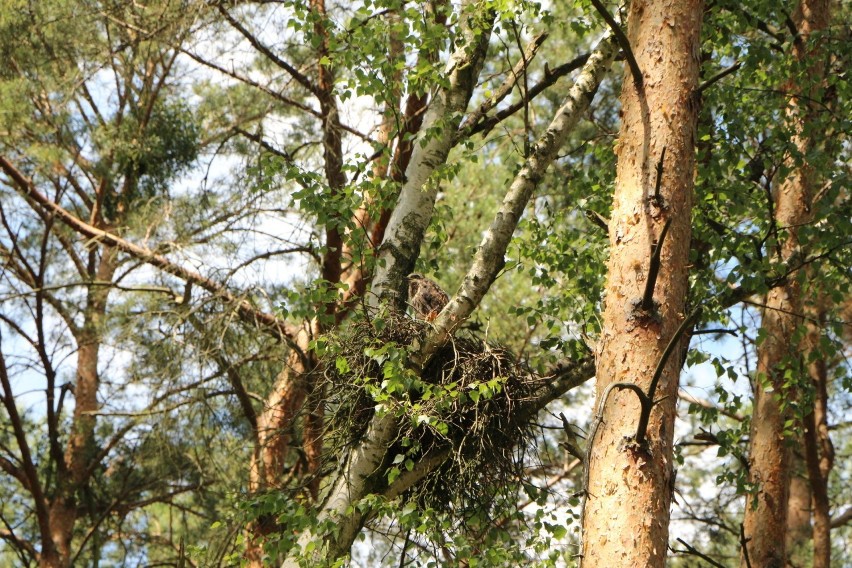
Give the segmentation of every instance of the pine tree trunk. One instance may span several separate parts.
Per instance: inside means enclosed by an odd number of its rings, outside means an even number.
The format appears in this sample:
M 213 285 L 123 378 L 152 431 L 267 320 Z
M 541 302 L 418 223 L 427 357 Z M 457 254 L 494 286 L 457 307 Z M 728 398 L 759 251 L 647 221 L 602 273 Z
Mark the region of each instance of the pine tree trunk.
M 75 402 L 68 444 L 65 451 L 64 462 L 60 466 L 64 471 L 57 475 L 57 484 L 49 504 L 49 518 L 50 534 L 41 536 L 52 541 L 52 547 L 45 547 L 52 553 L 41 556 L 40 565 L 53 568 L 70 566 L 72 561 L 72 543 L 75 525 L 78 519 L 78 499 L 82 488 L 88 483 L 93 459 L 97 450 L 95 435 L 96 417 L 94 413 L 99 409 L 98 395 L 100 380 L 98 368 L 104 321 L 112 281 L 116 268 L 116 250 L 111 247 L 103 247 L 87 297 L 84 315 L 84 324 L 76 340 L 78 345 L 74 397 Z
M 672 444 L 679 372 L 685 340 L 671 355 L 661 377 L 647 433 L 647 445 L 630 445 L 626 437 L 635 436 L 641 411 L 634 391 L 616 390 L 600 405 L 607 388 L 616 383 L 632 383 L 648 393 L 650 381 L 664 350 L 686 317 L 687 267 L 690 241 L 694 178 L 694 148 L 698 103 L 695 93 L 699 69 L 699 41 L 703 3 L 699 0 L 670 3 L 634 0 L 629 11 L 628 38 L 644 80 L 639 88 L 632 73 L 626 69 L 622 90 L 622 122 L 617 149 L 618 165 L 612 217 L 609 226 L 611 247 L 602 334 L 598 352 L 597 383 L 598 408 L 603 408 L 602 421 L 590 434 L 588 493 L 583 515 L 583 566 L 634 566 L 663 567 L 666 558 L 670 505 L 673 485 Z M 650 310 L 640 306 L 649 276 L 651 248 L 669 222 Z M 656 168 L 663 161 L 659 196 L 655 196 Z
M 791 467 L 791 474 L 789 478 L 789 493 L 787 507 L 787 522 L 785 543 L 791 563 L 796 566 L 805 566 L 809 561 L 812 542 L 812 529 L 811 520 L 812 498 L 804 457 L 799 453 L 793 453 Z M 796 447 L 804 448 L 804 440 L 800 439 Z
M 794 332 L 804 323 L 801 285 L 794 274 L 784 286 L 772 289 L 766 296 L 762 317 L 762 341 L 758 348 L 757 376 L 754 387 L 754 406 L 750 439 L 749 479 L 756 489 L 747 499 L 743 525 L 746 543 L 741 565 L 780 568 L 786 564 L 785 536 L 787 531 L 790 465 L 789 441 L 785 439 L 785 423 L 790 417 L 783 401 L 792 394 L 786 385 L 785 370 L 792 369 L 800 354 L 799 346 L 793 343 Z M 807 163 L 795 163 L 790 159 L 791 172 L 775 191 L 774 220 L 781 233 L 775 256 L 779 262 L 789 263 L 800 253 L 799 228 L 812 220 L 813 173 Z M 802 0 L 792 18 L 798 33 L 794 46 L 794 55 L 799 62 L 810 62 L 804 79 L 810 85 L 790 85 L 791 90 L 815 92 L 815 87 L 824 73 L 822 59 L 807 45 L 812 32 L 825 29 L 828 23 L 829 5 L 828 0 Z M 809 118 L 808 104 L 792 96 L 787 109 L 787 119 L 791 129 L 797 132 L 792 141 L 801 155 L 806 156 L 813 142 L 803 133 Z
M 808 367 L 808 373 L 814 388 L 813 406 L 810 413 L 804 417 L 804 452 L 811 492 L 813 496 L 812 504 L 813 526 L 813 568 L 829 568 L 831 561 L 831 543 L 830 534 L 831 528 L 830 503 L 828 490 L 829 476 L 834 464 L 834 449 L 829 435 L 828 420 L 828 388 L 829 378 L 828 367 L 825 356 L 819 349 L 820 340 L 825 332 L 827 306 L 830 300 L 825 296 L 817 298 L 816 305 L 805 309 L 811 317 L 807 324 L 808 332 L 806 337 L 807 353 L 812 357 Z

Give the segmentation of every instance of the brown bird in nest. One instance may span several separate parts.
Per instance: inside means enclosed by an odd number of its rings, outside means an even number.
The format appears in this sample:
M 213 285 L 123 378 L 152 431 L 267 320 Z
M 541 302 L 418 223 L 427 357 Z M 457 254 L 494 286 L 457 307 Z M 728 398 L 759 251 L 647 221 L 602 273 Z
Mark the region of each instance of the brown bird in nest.
M 418 273 L 413 273 L 408 276 L 408 302 L 412 307 L 417 318 L 433 322 L 449 301 L 449 297 L 441 288 L 438 284 Z

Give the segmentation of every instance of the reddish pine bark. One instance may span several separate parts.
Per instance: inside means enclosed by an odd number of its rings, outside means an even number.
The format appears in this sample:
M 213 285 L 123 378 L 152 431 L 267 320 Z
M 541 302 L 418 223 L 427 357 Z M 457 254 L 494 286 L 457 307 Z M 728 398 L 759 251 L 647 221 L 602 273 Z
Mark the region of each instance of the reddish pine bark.
M 794 274 L 783 286 L 773 289 L 767 294 L 762 315 L 763 340 L 758 349 L 757 378 L 754 385 L 754 406 L 750 438 L 749 479 L 757 490 L 747 498 L 743 527 L 746 543 L 741 565 L 780 568 L 785 565 L 790 466 L 790 448 L 785 436 L 785 422 L 790 418 L 783 401 L 792 394 L 786 386 L 785 371 L 793 369 L 800 355 L 800 346 L 792 344 L 793 333 L 804 323 L 801 284 Z M 778 262 L 789 263 L 800 252 L 799 228 L 812 221 L 812 196 L 814 189 L 814 173 L 807 163 L 795 163 L 790 157 L 791 172 L 776 190 L 774 198 L 774 222 L 782 232 L 775 255 Z M 799 62 L 807 63 L 806 89 L 812 94 L 824 72 L 823 64 L 815 48 L 808 46 L 812 32 L 827 28 L 829 12 L 828 0 L 802 0 L 792 18 L 798 32 L 794 45 L 794 55 Z M 807 101 L 813 98 L 791 97 L 787 110 L 788 125 L 796 132 L 792 140 L 801 156 L 807 156 L 813 142 L 803 133 L 810 111 Z M 801 85 L 791 84 L 790 91 L 803 90 Z
M 622 122 L 617 149 L 618 165 L 612 218 L 609 224 L 611 247 L 601 341 L 599 347 L 597 371 L 598 408 L 606 388 L 615 383 L 634 383 L 646 393 L 664 349 L 686 316 L 687 271 L 693 198 L 694 142 L 698 107 L 695 95 L 699 68 L 699 40 L 703 2 L 699 0 L 669 3 L 653 0 L 634 0 L 628 16 L 628 38 L 644 80 L 640 89 L 629 70 L 625 71 L 622 89 Z M 602 422 L 593 441 L 589 458 L 588 491 L 583 522 L 583 565 L 662 567 L 665 563 L 673 479 L 672 466 L 672 443 L 678 380 L 682 356 L 675 352 L 668 360 L 654 399 L 660 401 L 653 409 L 647 433 L 647 448 L 629 448 L 624 438 L 635 434 L 641 411 L 634 391 L 613 391 L 605 404 Z M 662 251 L 652 310 L 639 307 L 649 275 L 651 249 L 668 220 L 671 224 Z M 655 196 L 656 169 L 665 148 L 659 197 Z

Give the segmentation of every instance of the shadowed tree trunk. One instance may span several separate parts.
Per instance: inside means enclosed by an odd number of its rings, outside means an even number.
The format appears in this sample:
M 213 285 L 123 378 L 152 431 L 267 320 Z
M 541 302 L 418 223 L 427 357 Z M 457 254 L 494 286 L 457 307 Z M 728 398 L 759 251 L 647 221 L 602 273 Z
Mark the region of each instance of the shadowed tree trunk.
M 789 441 L 785 437 L 785 424 L 791 416 L 783 402 L 790 394 L 784 370 L 793 369 L 800 356 L 799 347 L 792 339 L 798 328 L 804 324 L 801 284 L 795 276 L 783 285 L 767 293 L 762 316 L 762 341 L 759 345 L 757 375 L 754 386 L 754 407 L 750 438 L 749 479 L 756 489 L 747 499 L 743 527 L 747 548 L 743 551 L 742 566 L 783 567 L 786 562 L 785 536 L 787 531 L 790 465 Z M 777 262 L 788 263 L 800 252 L 799 229 L 812 220 L 812 202 L 814 190 L 814 174 L 806 162 L 799 163 L 790 158 L 791 172 L 776 190 L 774 197 L 774 221 L 780 232 L 778 246 L 774 253 Z M 824 64 L 816 49 L 808 45 L 812 32 L 827 28 L 829 12 L 828 0 L 802 0 L 792 18 L 798 33 L 794 43 L 794 56 L 798 62 L 807 62 L 807 73 L 803 80 L 809 93 L 815 94 L 818 83 L 824 72 Z M 804 160 L 814 143 L 804 132 L 808 117 L 811 98 L 791 97 L 787 109 L 787 118 L 790 128 L 797 133 L 791 141 Z M 803 85 L 792 84 L 789 90 L 802 92 Z
M 819 348 L 820 339 L 826 328 L 826 311 L 824 298 L 820 298 L 815 306 L 810 307 L 805 311 L 811 316 L 807 324 L 808 331 L 806 336 L 807 352 L 811 359 L 807 367 L 814 391 L 811 411 L 804 418 L 804 444 L 805 460 L 812 498 L 813 532 L 813 568 L 829 568 L 831 558 L 831 528 L 830 505 L 828 490 L 829 475 L 834 463 L 834 449 L 829 435 L 828 418 L 828 366 L 825 355 Z
M 812 499 L 810 487 L 804 456 L 799 453 L 794 453 L 792 457 L 789 487 L 787 522 L 787 529 L 785 545 L 787 549 L 790 561 L 795 566 L 802 566 L 809 562 L 812 537 L 811 515 L 812 511 Z M 804 448 L 804 440 L 800 439 L 799 447 Z
M 589 431 L 588 493 L 584 510 L 582 560 L 584 566 L 663 566 L 666 559 L 670 505 L 673 485 L 672 444 L 679 372 L 685 340 L 669 358 L 656 392 L 647 433 L 647 444 L 629 444 L 626 437 L 635 435 L 641 414 L 636 392 L 609 387 L 620 382 L 638 387 L 647 394 L 655 368 L 668 344 L 686 317 L 687 270 L 693 197 L 694 143 L 698 105 L 695 93 L 699 68 L 699 39 L 703 4 L 700 0 L 674 3 L 639 0 L 632 2 L 628 17 L 628 38 L 643 78 L 641 83 L 626 69 L 622 90 L 622 123 L 617 147 L 618 165 L 613 210 L 609 227 L 611 247 L 602 334 L 598 352 L 597 381 L 598 410 L 602 410 L 602 420 Z M 652 280 L 651 251 L 667 223 L 671 224 L 663 245 L 652 302 L 642 306 L 647 281 Z M 662 162 L 659 195 L 655 195 L 657 166 Z M 603 400 L 609 388 L 612 395 Z

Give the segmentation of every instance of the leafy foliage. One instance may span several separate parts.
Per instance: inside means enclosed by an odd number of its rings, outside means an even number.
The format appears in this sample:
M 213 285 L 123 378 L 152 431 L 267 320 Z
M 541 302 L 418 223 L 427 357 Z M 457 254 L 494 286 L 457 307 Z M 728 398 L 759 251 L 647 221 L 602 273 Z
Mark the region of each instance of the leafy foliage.
M 405 157 L 453 123 L 447 117 L 426 128 L 417 126 L 440 88 L 449 87 L 447 57 L 460 42 L 462 26 L 495 17 L 487 59 L 467 109 L 471 116 L 483 107 L 486 122 L 464 123 L 445 162 L 435 164 L 427 184 L 439 193 L 415 266 L 442 282 L 452 297 L 531 146 L 563 102 L 572 74 L 559 69 L 591 48 L 602 30 L 589 4 L 512 1 L 436 2 L 213 2 L 160 0 L 142 3 L 71 0 L 12 1 L 0 8 L 0 153 L 45 198 L 79 220 L 146 248 L 138 255 L 65 225 L 57 211 L 41 206 L 6 167 L 0 177 L 0 284 L 4 419 L 0 428 L 0 564 L 36 565 L 50 547 L 42 525 L 50 507 L 66 496 L 74 517 L 65 564 L 194 563 L 209 566 L 240 564 L 259 548 L 263 563 L 278 562 L 298 548 L 301 534 L 334 535 L 340 527 L 317 513 L 345 461 L 361 447 L 374 417 L 390 415 L 400 424 L 378 469 L 369 475 L 372 492 L 357 503 L 365 528 L 351 555 L 369 565 L 532 566 L 573 565 L 583 469 L 564 448 L 569 439 L 558 413 L 584 426 L 593 414 L 589 392 L 577 388 L 532 416 L 517 409 L 596 348 L 609 242 L 606 226 L 615 174 L 620 74 L 613 72 L 539 184 L 506 253 L 504 268 L 475 313 L 424 370 L 409 361 L 433 324 L 368 308 L 385 227 L 406 181 Z M 813 78 L 794 57 L 787 13 L 771 1 L 711 3 L 702 32 L 702 80 L 689 302 L 704 309 L 697 330 L 716 329 L 716 335 L 696 335 L 686 362 L 702 399 L 682 408 L 677 489 L 683 500 L 672 536 L 695 535 L 695 546 L 724 564 L 737 557 L 743 496 L 759 490 L 747 477 L 751 384 L 765 379 L 755 372 L 763 294 L 787 279 L 799 279 L 822 334 L 812 346 L 804 323 L 790 339 L 803 355 L 784 360 L 782 394 L 791 412 L 786 434 L 795 439 L 816 397 L 808 366 L 823 361 L 830 372 L 830 423 L 848 425 L 850 248 L 848 38 L 840 25 L 815 38 L 827 53 L 825 78 Z M 801 249 L 790 263 L 773 253 L 790 232 L 773 221 L 772 200 L 789 174 L 804 167 L 814 178 L 813 223 L 798 228 Z M 835 435 L 837 457 L 829 485 L 836 513 L 849 504 L 849 443 Z M 94 409 L 74 412 L 85 396 L 83 353 L 95 345 Z M 266 487 L 256 479 L 264 450 L 281 444 L 276 482 Z M 785 119 L 795 103 L 811 109 L 800 132 Z M 85 453 L 72 455 L 73 440 L 85 424 L 93 424 Z M 836 531 L 837 555 L 850 541 L 849 525 Z M 293 411 L 286 421 L 263 430 L 277 411 Z M 801 153 L 794 140 L 815 134 L 817 142 Z M 25 470 L 31 462 L 42 496 Z M 673 553 L 673 566 L 692 562 Z M 736 331 L 739 342 L 719 338 Z

